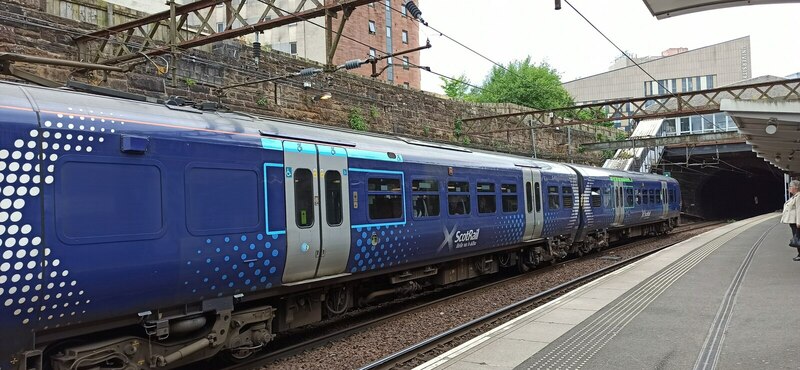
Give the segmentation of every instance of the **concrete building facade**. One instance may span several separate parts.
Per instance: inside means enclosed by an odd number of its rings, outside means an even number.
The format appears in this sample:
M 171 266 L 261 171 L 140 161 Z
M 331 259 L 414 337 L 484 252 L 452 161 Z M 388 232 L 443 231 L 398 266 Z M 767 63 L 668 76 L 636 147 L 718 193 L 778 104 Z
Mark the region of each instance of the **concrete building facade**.
M 663 52 L 662 56 L 637 58 L 637 62 L 656 79 L 652 79 L 630 61 L 616 60 L 610 71 L 566 82 L 562 84 L 575 100 L 576 104 L 585 104 L 618 99 L 635 98 L 701 90 L 727 85 L 751 78 L 751 59 L 750 38 L 748 36 L 692 50 L 684 48 L 672 48 Z M 630 130 L 628 121 L 619 122 L 619 128 Z
M 381 56 L 413 48 L 419 46 L 419 26 L 417 21 L 406 11 L 403 0 L 383 0 L 355 9 L 345 24 L 334 58 L 333 63 L 339 65 L 350 59 L 367 59 L 370 55 Z M 309 22 L 300 21 L 296 23 L 242 37 L 243 41 L 250 43 L 257 41 L 264 47 L 321 63 L 326 63 L 325 30 Z M 378 70 L 388 65 L 387 69 L 377 78 L 392 84 L 411 88 L 420 89 L 420 69 L 412 67 L 419 64 L 420 58 L 418 51 L 397 57 L 383 60 L 378 63 Z M 240 14 L 250 25 L 275 16 L 274 11 L 265 17 L 264 13 L 268 6 L 263 2 L 252 0 L 245 0 Z M 107 0 L 108 2 L 146 13 L 154 13 L 170 9 L 164 2 L 148 0 Z M 227 26 L 225 4 L 218 4 L 207 22 L 217 32 L 224 31 Z M 296 12 L 302 0 L 276 0 L 271 4 L 280 12 Z M 370 77 L 372 71 L 370 65 L 366 65 L 350 72 Z M 193 14 L 188 20 L 188 27 L 199 27 L 203 21 Z M 304 1 L 302 10 L 313 9 L 316 5 L 310 1 Z M 339 11 L 339 17 L 333 20 L 333 31 L 337 30 L 342 19 Z M 309 20 L 324 27 L 325 21 L 322 17 Z M 237 10 L 242 0 L 231 0 L 232 6 Z M 175 0 L 181 4 L 189 3 L 193 0 Z M 234 20 L 234 28 L 241 25 L 240 21 Z M 336 0 L 324 0 L 330 5 Z M 204 11 L 200 16 L 206 16 Z

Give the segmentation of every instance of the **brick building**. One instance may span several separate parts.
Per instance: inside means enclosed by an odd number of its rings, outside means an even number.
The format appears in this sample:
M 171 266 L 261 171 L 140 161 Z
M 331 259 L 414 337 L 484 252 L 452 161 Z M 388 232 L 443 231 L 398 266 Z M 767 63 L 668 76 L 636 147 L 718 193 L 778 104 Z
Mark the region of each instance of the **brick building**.
M 350 59 L 365 59 L 370 55 L 381 56 L 387 53 L 395 53 L 419 46 L 419 24 L 407 12 L 404 6 L 404 0 L 380 0 L 354 10 L 345 25 L 343 32 L 344 37 L 340 38 L 333 63 L 339 65 Z M 242 38 L 249 43 L 256 41 L 274 50 L 321 63 L 326 63 L 325 30 L 308 22 L 299 21 L 296 23 L 249 35 Z M 420 63 L 419 51 L 395 58 L 383 60 L 378 63 L 378 70 L 392 63 L 377 79 L 393 84 L 417 89 L 421 87 L 420 69 L 411 67 Z M 108 0 L 108 2 L 147 13 L 164 11 L 169 9 L 162 1 L 142 0 Z M 241 14 L 248 23 L 257 23 L 268 5 L 263 2 L 252 0 L 232 0 L 233 7 L 238 8 L 241 1 L 245 1 Z M 225 27 L 226 9 L 223 4 L 219 4 L 210 18 L 209 23 L 218 31 L 223 31 Z M 271 4 L 282 11 L 295 12 L 302 0 L 276 0 Z M 370 64 L 349 72 L 370 76 L 372 72 Z M 338 30 L 342 15 L 341 11 L 333 22 L 333 31 Z M 190 27 L 200 25 L 200 19 L 193 15 L 188 22 Z M 315 8 L 315 4 L 307 0 L 303 6 L 303 10 Z M 309 20 L 320 25 L 325 25 L 324 17 Z M 194 0 L 176 0 L 181 4 L 189 3 Z M 325 0 L 329 4 L 337 2 L 334 0 Z M 234 24 L 238 26 L 238 20 Z

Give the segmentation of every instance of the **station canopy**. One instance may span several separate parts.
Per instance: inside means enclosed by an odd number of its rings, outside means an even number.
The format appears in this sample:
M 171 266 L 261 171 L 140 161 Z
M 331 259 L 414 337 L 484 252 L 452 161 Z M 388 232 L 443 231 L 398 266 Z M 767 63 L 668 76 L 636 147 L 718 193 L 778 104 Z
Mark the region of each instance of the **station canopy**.
M 796 3 L 800 1 L 796 0 L 642 0 L 656 19 L 661 19 L 697 12 L 722 8 L 749 5 L 777 4 L 782 3 Z
M 761 100 L 743 100 L 723 99 L 720 109 L 731 116 L 740 131 L 757 156 L 784 171 L 795 173 L 800 173 L 800 102 L 796 101 Z

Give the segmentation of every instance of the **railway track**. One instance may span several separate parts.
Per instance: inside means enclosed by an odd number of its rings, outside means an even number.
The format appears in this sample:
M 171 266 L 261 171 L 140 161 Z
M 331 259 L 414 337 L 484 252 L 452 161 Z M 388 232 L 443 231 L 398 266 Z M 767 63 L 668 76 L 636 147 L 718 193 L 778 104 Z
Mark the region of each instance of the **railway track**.
M 361 314 L 330 325 L 323 324 L 310 331 L 319 332 L 328 332 L 322 335 L 314 335 L 306 340 L 308 333 L 300 332 L 295 335 L 302 339 L 281 338 L 274 343 L 280 346 L 267 353 L 241 361 L 234 365 L 214 364 L 210 367 L 228 370 L 257 369 L 278 361 L 347 337 L 398 317 L 410 314 L 443 302 L 491 288 L 565 267 L 582 259 L 569 259 L 553 265 L 531 271 L 530 273 L 496 277 L 491 281 L 469 282 L 450 288 L 444 288 L 404 300 L 398 304 L 391 304 L 386 307 L 368 311 L 365 316 L 369 318 L 358 320 Z M 628 259 L 622 260 L 607 267 L 555 287 L 517 303 L 503 308 L 387 357 L 365 367 L 365 369 L 406 368 L 409 361 L 420 361 L 418 354 L 423 353 L 440 353 L 448 347 L 447 343 L 457 342 L 460 337 L 475 336 L 474 332 L 487 330 L 495 323 L 499 324 L 513 318 L 515 312 L 524 312 L 566 293 L 582 284 L 677 243 L 677 242 L 657 247 L 650 251 Z M 653 238 L 647 238 L 617 245 L 604 251 L 607 256 L 620 251 L 635 248 L 644 244 L 654 242 Z M 678 227 L 669 235 L 674 235 L 712 226 L 721 222 L 701 222 Z M 342 327 L 336 330 L 329 327 Z

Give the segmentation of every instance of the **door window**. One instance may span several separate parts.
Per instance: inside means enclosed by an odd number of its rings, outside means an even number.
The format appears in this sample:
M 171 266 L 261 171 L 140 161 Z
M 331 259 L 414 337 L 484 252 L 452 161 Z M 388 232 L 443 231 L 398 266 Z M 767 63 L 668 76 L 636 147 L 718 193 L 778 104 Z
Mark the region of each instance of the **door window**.
M 325 186 L 326 208 L 326 220 L 329 226 L 338 226 L 342 224 L 343 216 L 341 175 L 338 171 L 328 170 L 325 174 Z
M 295 217 L 297 226 L 301 228 L 310 228 L 314 223 L 314 202 L 313 179 L 312 172 L 308 169 L 296 169 L 293 176 L 294 180 L 295 210 Z

